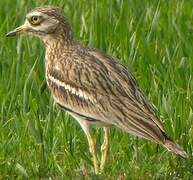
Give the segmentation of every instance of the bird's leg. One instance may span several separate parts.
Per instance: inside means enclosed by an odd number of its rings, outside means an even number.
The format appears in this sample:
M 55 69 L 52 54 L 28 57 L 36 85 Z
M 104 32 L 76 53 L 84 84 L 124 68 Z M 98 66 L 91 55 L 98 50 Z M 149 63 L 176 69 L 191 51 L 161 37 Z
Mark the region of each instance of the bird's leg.
M 94 169 L 95 173 L 98 174 L 99 172 L 99 166 L 97 154 L 97 149 L 91 133 L 90 130 L 90 126 L 88 122 L 83 119 L 82 119 L 78 116 L 75 114 L 71 113 L 71 114 L 79 123 L 85 133 L 86 134 L 89 146 L 89 149 L 93 159 Z
M 104 130 L 104 139 L 103 143 L 101 147 L 101 160 L 100 167 L 100 171 L 103 171 L 104 167 L 108 157 L 109 151 L 109 141 L 108 132 L 108 128 L 105 127 Z
M 89 148 L 90 152 L 92 155 L 93 160 L 94 168 L 95 173 L 98 174 L 99 172 L 99 165 L 97 155 L 97 150 L 96 145 L 90 132 L 87 132 L 86 136 L 87 135 L 88 142 L 89 144 Z

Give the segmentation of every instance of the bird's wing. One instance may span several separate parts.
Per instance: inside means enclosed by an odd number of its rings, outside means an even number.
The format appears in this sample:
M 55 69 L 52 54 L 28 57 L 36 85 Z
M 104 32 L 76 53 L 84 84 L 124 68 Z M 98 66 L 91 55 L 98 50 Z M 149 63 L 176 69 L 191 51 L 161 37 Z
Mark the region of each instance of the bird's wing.
M 125 66 L 121 64 L 119 60 L 103 53 L 96 49 L 91 48 L 90 51 L 91 54 L 100 61 L 104 64 L 105 64 L 107 68 L 109 71 L 111 77 L 121 85 L 126 92 L 129 97 L 134 101 L 139 108 L 150 116 L 151 118 L 157 125 L 163 132 L 164 130 L 163 126 L 162 124 L 155 114 L 154 109 L 150 103 L 149 102 L 147 98 L 144 94 L 140 89 L 135 79 Z
M 105 65 L 108 70 L 109 74 L 109 75 L 113 81 L 117 83 L 119 87 L 121 86 L 123 91 L 127 93 L 127 98 L 123 97 L 123 101 L 124 101 L 126 105 L 129 99 L 130 101 L 127 108 L 130 107 L 133 109 L 137 108 L 138 113 L 135 112 L 134 116 L 138 114 L 139 115 L 143 117 L 151 124 L 152 123 L 153 127 L 157 127 L 155 129 L 158 127 L 161 132 L 161 136 L 164 135 L 164 138 L 169 138 L 167 134 L 166 134 L 163 126 L 161 122 L 157 117 L 155 114 L 154 109 L 150 103 L 149 102 L 147 98 L 144 94 L 140 89 L 135 79 L 125 66 L 121 64 L 119 60 L 111 56 L 105 54 L 96 49 L 90 48 L 89 54 L 90 53 L 91 54 Z M 144 121 L 140 121 L 141 124 Z M 135 106 L 133 107 L 131 105 L 131 104 Z M 136 118 L 137 120 L 137 115 Z
M 124 66 L 121 65 L 118 61 L 95 50 L 85 51 L 86 50 L 78 51 L 78 52 L 71 54 L 70 59 L 63 58 L 56 64 L 56 68 L 52 67 L 49 71 L 48 80 L 50 86 L 55 100 L 58 104 L 68 111 L 76 114 L 89 121 L 100 121 L 105 124 L 118 127 L 132 134 L 149 139 L 155 140 L 157 142 L 164 142 L 164 129 L 160 122 L 153 113 L 151 107 L 144 96 L 139 89 L 133 78 Z

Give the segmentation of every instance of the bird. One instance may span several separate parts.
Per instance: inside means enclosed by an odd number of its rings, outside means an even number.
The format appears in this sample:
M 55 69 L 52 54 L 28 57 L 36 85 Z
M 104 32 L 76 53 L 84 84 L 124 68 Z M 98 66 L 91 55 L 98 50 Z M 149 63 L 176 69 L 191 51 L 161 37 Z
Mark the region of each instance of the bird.
M 98 49 L 81 44 L 74 36 L 71 25 L 63 10 L 58 7 L 50 6 L 41 6 L 31 10 L 26 16 L 24 24 L 6 34 L 7 37 L 12 37 L 18 35 L 30 35 L 38 37 L 45 43 L 45 73 L 47 84 L 54 100 L 57 105 L 77 120 L 86 135 L 88 142 L 90 152 L 92 156 L 94 172 L 97 174 L 103 171 L 109 155 L 110 144 L 109 135 L 110 128 L 116 128 L 132 135 L 146 139 L 163 146 L 168 150 L 184 159 L 188 158 L 187 153 L 176 143 L 172 139 L 165 130 L 153 107 L 141 89 L 133 76 L 126 66 L 122 64 L 120 60 L 105 53 Z M 104 129 L 104 138 L 101 147 L 101 158 L 98 157 L 96 145 L 91 129 L 97 127 Z

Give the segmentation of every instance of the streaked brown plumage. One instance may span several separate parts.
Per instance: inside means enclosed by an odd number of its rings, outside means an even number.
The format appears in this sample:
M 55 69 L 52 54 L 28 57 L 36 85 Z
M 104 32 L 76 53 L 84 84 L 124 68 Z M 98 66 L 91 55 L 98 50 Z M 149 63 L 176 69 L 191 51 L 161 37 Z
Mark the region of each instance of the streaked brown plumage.
M 71 27 L 66 17 L 60 9 L 46 6 L 48 7 L 40 7 L 35 9 L 28 14 L 24 25 L 7 34 L 7 36 L 13 36 L 17 34 L 28 34 L 40 37 L 44 42 L 46 46 L 46 76 L 47 82 L 56 103 L 74 117 L 80 124 L 87 136 L 94 163 L 96 173 L 100 172 L 99 171 L 97 155 L 95 145 L 89 130 L 91 125 L 97 125 L 105 128 L 105 138 L 102 150 L 101 169 L 102 170 L 106 161 L 109 147 L 108 136 L 108 127 L 115 127 L 137 136 L 151 140 L 166 147 L 170 151 L 184 158 L 187 157 L 186 153 L 175 143 L 171 139 L 166 133 L 160 121 L 154 113 L 153 109 L 147 99 L 137 85 L 135 80 L 125 66 L 122 65 L 119 60 L 103 53 L 96 49 L 86 47 L 74 40 Z

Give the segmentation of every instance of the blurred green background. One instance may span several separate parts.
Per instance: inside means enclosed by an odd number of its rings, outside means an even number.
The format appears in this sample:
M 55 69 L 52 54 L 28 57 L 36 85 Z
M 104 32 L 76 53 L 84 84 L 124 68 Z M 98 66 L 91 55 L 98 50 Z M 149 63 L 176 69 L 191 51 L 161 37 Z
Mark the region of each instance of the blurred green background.
M 193 76 L 193 1 L 189 0 L 69 0 L 44 0 L 40 1 L 10 0 L 0 0 L 0 7 L 0 136 L 0 179 L 36 179 L 40 178 L 63 179 L 116 179 L 193 179 L 193 157 L 192 153 L 193 147 Z M 189 160 L 183 160 L 173 155 L 163 148 L 146 140 L 139 139 L 114 129 L 111 130 L 111 147 L 110 158 L 103 174 L 96 176 L 92 174 L 92 164 L 86 138 L 82 130 L 73 118 L 55 106 L 48 90 L 44 85 L 44 45 L 38 38 L 21 36 L 13 38 L 5 38 L 6 33 L 23 23 L 27 12 L 40 5 L 54 5 L 63 8 L 71 23 L 76 38 L 85 44 L 102 49 L 105 52 L 119 58 L 129 68 L 136 78 L 140 86 L 151 101 L 155 106 L 167 132 L 189 153 Z M 102 142 L 103 132 L 99 129 L 94 130 L 98 151 Z M 86 170 L 86 175 L 81 171 Z

